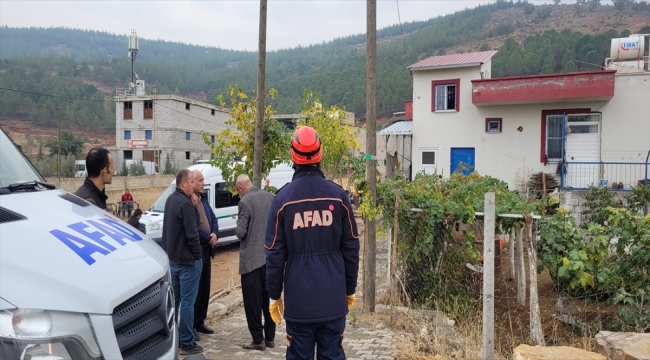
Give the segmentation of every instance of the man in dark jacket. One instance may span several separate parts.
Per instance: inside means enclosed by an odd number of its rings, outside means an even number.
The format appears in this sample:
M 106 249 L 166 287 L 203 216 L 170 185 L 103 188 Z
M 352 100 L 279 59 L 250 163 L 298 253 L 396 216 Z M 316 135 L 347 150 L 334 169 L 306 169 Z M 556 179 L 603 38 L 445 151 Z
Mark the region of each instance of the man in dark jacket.
M 141 209 L 137 208 L 129 218 L 127 221 L 128 224 L 141 231 L 143 230 L 142 225 L 139 221 L 141 218 L 143 213 Z
M 211 253 L 218 240 L 218 221 L 203 191 L 204 185 L 204 175 L 198 170 L 193 171 L 195 179 L 193 202 L 195 202 L 197 221 L 197 231 L 199 235 L 202 251 L 202 259 L 203 263 L 195 306 L 194 319 L 194 328 L 197 332 L 201 332 L 207 334 L 211 334 L 215 331 L 203 323 L 206 321 L 210 295 L 211 279 Z
M 185 355 L 203 352 L 202 347 L 195 343 L 193 327 L 194 317 L 194 309 L 202 267 L 202 251 L 196 226 L 197 222 L 195 209 L 189 197 L 193 194 L 194 180 L 194 174 L 186 169 L 178 171 L 176 178 L 176 191 L 171 194 L 166 201 L 164 214 L 161 245 L 168 255 L 175 301 L 176 313 L 180 318 L 179 326 L 180 348 L 180 354 Z
M 313 359 L 316 345 L 319 359 L 345 359 L 342 343 L 347 313 L 354 303 L 359 259 L 359 242 L 355 218 L 348 198 L 341 187 L 325 179 L 319 167 L 322 154 L 320 139 L 314 129 L 305 126 L 296 130 L 291 141 L 291 152 L 295 170 L 292 182 L 286 185 L 276 194 L 270 210 L 265 239 L 267 275 L 267 285 L 270 298 L 270 313 L 276 323 L 280 323 L 284 308 L 281 294 L 284 286 L 285 313 L 287 338 L 287 359 Z
M 79 197 L 93 204 L 102 209 L 106 210 L 106 201 L 108 197 L 105 193 L 105 185 L 112 183 L 113 174 L 115 170 L 112 156 L 108 150 L 103 148 L 92 148 L 88 153 L 86 159 L 86 167 L 88 175 L 80 188 L 74 193 Z
M 266 285 L 266 260 L 264 247 L 265 233 L 270 208 L 274 197 L 271 193 L 255 188 L 247 175 L 242 174 L 237 179 L 236 185 L 241 199 L 238 205 L 238 215 L 235 233 L 240 240 L 239 272 L 241 276 L 241 286 L 245 312 L 249 330 L 252 336 L 252 342 L 248 344 L 242 344 L 242 348 L 250 350 L 264 350 L 268 347 L 273 348 L 275 345 L 274 341 L 276 325 L 272 319 L 269 310 L 269 297 Z M 262 314 L 264 318 L 264 323 L 262 323 Z

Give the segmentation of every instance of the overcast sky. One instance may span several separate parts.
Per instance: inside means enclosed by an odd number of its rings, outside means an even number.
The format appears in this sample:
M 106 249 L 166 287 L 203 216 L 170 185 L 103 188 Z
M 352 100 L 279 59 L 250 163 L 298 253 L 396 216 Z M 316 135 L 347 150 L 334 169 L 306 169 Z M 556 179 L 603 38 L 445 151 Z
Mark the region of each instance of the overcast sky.
M 259 0 L 139 1 L 80 0 L 72 1 L 50 0 L 0 0 L 0 24 L 12 27 L 64 27 L 105 31 L 118 34 L 128 34 L 133 27 L 141 38 L 158 39 L 239 50 L 258 50 Z M 267 29 L 267 51 L 319 43 L 350 35 L 365 33 L 366 25 L 366 0 L 268 0 Z M 494 1 L 436 0 L 379 0 L 377 7 L 377 23 L 379 29 L 398 23 L 398 6 L 401 23 L 427 19 Z M 552 3 L 551 0 L 532 0 L 535 4 Z M 566 3 L 575 3 L 575 0 L 562 0 Z

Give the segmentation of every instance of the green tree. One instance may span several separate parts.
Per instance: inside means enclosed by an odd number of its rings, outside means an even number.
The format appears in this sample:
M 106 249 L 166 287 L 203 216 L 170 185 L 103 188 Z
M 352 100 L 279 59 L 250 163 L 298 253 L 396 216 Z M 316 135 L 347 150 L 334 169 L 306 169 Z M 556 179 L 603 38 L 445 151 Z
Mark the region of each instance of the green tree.
M 252 179 L 253 171 L 253 163 L 255 139 L 255 130 L 257 98 L 249 98 L 241 88 L 229 86 L 227 93 L 230 105 L 229 112 L 230 118 L 226 122 L 227 128 L 216 134 L 216 140 L 213 144 L 207 132 L 202 132 L 204 142 L 212 148 L 212 157 L 211 164 L 221 170 L 223 178 L 232 192 L 236 192 L 235 185 L 236 177 L 240 174 L 248 174 Z M 288 162 L 291 132 L 280 122 L 271 118 L 273 114 L 272 106 L 267 102 L 264 115 L 262 176 L 264 179 L 278 162 Z M 277 90 L 271 88 L 267 97 L 272 100 L 277 97 Z M 217 100 L 223 106 L 227 105 L 223 95 L 219 95 Z M 235 161 L 236 158 L 246 159 L 243 161 Z
M 169 153 L 167 153 L 166 158 L 164 165 L 163 174 L 175 174 L 176 172 L 171 162 Z
M 83 134 L 75 134 L 72 132 L 66 131 L 62 131 L 61 136 L 61 154 L 64 156 L 70 155 L 79 156 L 83 150 L 84 146 L 84 138 Z M 50 155 L 53 156 L 58 154 L 59 142 L 57 137 L 49 137 L 45 142 L 44 146 L 49 149 Z
M 480 46 L 479 51 L 486 51 L 490 50 L 489 44 L 485 43 Z
M 138 160 L 130 164 L 128 171 L 129 175 L 136 176 L 146 175 L 146 170 L 143 164 L 143 160 Z
M 123 163 L 119 173 L 120 176 L 128 176 L 129 174 L 129 168 L 126 164 L 126 160 L 124 159 L 123 158 Z
M 321 167 L 326 175 L 331 179 L 337 179 L 340 181 L 349 168 L 353 150 L 358 150 L 360 145 L 357 139 L 360 131 L 354 124 L 354 119 L 346 119 L 346 113 L 340 106 L 332 106 L 328 107 L 322 104 L 318 96 L 312 92 L 306 90 L 304 95 L 302 116 L 300 125 L 307 125 L 313 127 L 319 135 L 322 145 L 322 150 L 323 154 L 320 163 Z
M 38 161 L 42 161 L 44 157 L 43 150 L 43 140 L 41 136 L 39 135 L 37 135 L 37 141 L 39 146 L 37 155 L 37 159 Z
M 594 11 L 597 7 L 601 5 L 601 1 L 599 0 L 590 0 L 589 3 L 589 7 L 591 11 Z

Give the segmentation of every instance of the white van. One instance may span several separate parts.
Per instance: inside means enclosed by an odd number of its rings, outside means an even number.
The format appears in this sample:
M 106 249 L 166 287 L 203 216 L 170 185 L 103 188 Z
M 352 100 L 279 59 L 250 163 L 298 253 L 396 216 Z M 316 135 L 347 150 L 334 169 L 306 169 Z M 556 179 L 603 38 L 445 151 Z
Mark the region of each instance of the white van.
M 76 160 L 75 163 L 75 177 L 87 177 L 86 162 L 85 160 Z
M 4 131 L 0 133 L 0 359 L 42 360 L 69 359 L 178 359 L 178 337 L 168 258 L 162 249 L 148 237 L 112 215 L 65 191 L 47 183 L 10 140 Z
M 199 170 L 204 176 L 205 187 L 204 191 L 218 220 L 219 230 L 217 246 L 239 241 L 235 236 L 235 232 L 238 209 L 239 196 L 233 196 L 227 188 L 220 169 L 213 167 L 208 162 L 202 162 L 188 167 L 189 170 Z M 175 179 L 168 188 L 163 192 L 150 209 L 144 212 L 139 222 L 145 225 L 147 234 L 157 242 L 160 243 L 162 239 L 162 228 L 165 203 L 168 197 L 176 188 Z M 280 164 L 270 170 L 268 177 L 262 183 L 262 188 L 272 186 L 278 189 L 292 180 L 294 171 L 290 165 Z

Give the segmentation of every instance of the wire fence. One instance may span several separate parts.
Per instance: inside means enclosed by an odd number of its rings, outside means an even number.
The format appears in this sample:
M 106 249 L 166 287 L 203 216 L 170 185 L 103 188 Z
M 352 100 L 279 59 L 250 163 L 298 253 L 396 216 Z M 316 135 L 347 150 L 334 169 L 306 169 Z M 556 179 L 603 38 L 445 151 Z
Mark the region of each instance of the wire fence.
M 474 225 L 454 223 L 452 231 L 405 233 L 400 231 L 396 242 L 394 228 L 379 233 L 377 237 L 377 303 L 391 308 L 389 326 L 408 335 L 405 340 L 398 342 L 399 358 L 418 358 L 431 354 L 446 358 L 482 359 L 483 301 L 484 297 L 483 282 L 483 221 L 479 219 Z M 493 300 L 494 312 L 486 316 L 494 322 L 494 348 L 497 355 L 510 356 L 517 345 L 531 343 L 530 328 L 531 321 L 530 302 L 530 265 L 524 231 L 500 235 L 498 230 L 495 240 L 487 242 L 494 250 L 495 263 Z M 546 345 L 572 346 L 602 353 L 593 336 L 612 322 L 613 309 L 606 307 L 602 301 L 614 293 L 593 293 L 569 297 L 557 289 L 547 269 L 537 276 L 537 294 L 542 331 Z M 418 222 L 426 218 L 425 214 L 416 211 L 398 212 L 399 223 Z M 416 243 L 426 247 L 421 249 L 411 248 Z M 517 279 L 523 279 L 523 294 Z M 518 252 L 524 261 L 516 261 Z M 522 241 L 516 241 L 516 236 L 523 236 Z M 537 261 L 532 265 L 537 269 Z

